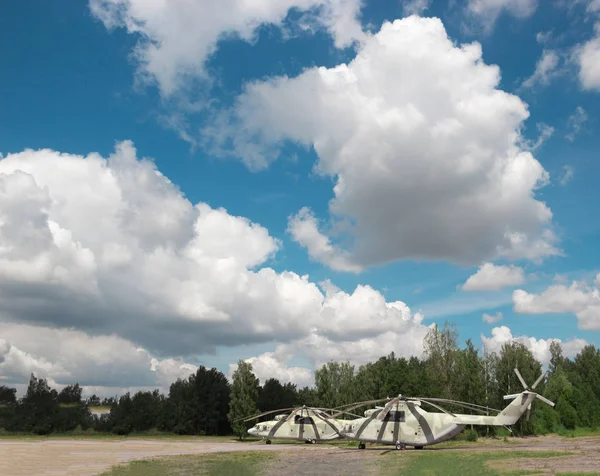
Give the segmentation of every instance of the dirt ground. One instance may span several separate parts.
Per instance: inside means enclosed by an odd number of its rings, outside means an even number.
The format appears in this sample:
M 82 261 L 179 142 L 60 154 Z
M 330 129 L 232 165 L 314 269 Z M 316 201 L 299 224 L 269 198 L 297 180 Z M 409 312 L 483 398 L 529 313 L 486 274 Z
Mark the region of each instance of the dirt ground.
M 328 447 L 317 445 L 268 445 L 253 443 L 189 442 L 161 440 L 130 440 L 118 441 L 51 439 L 43 441 L 25 441 L 8 439 L 0 441 L 0 476 L 26 476 L 66 475 L 88 476 L 97 475 L 118 464 L 134 460 L 160 456 L 195 454 L 235 451 L 311 451 L 326 451 Z
M 231 451 L 272 451 L 286 453 L 270 464 L 265 474 L 269 476 L 280 475 L 306 476 L 316 474 L 334 474 L 336 468 L 344 467 L 344 476 L 375 476 L 374 463 L 380 454 L 395 450 L 391 447 L 369 447 L 365 450 L 340 446 L 314 445 L 266 445 L 262 443 L 239 443 L 196 441 L 132 440 L 116 441 L 55 439 L 26 441 L 9 439 L 0 441 L 0 476 L 59 475 L 91 476 L 100 474 L 115 465 L 132 460 L 160 456 L 209 453 Z M 493 461 L 493 465 L 504 470 L 536 470 L 549 475 L 557 471 L 580 472 L 600 472 L 600 438 L 562 438 L 555 436 L 516 439 L 511 444 L 498 440 L 481 441 L 475 445 L 467 444 L 448 447 L 433 446 L 422 451 L 476 452 L 483 451 L 560 451 L 571 452 L 575 455 L 557 458 L 507 458 L 500 461 Z

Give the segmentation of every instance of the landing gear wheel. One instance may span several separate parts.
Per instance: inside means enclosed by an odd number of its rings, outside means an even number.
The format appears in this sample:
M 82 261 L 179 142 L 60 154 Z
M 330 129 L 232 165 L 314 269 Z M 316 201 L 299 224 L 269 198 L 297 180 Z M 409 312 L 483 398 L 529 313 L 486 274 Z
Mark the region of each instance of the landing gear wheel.
M 396 449 L 399 450 L 403 450 L 405 449 L 405 445 L 401 443 L 397 443 L 396 445 Z
M 271 440 L 269 439 L 267 439 L 265 443 L 268 445 L 270 445 L 271 444 Z
M 366 447 L 365 443 L 361 442 L 360 442 L 358 446 L 358 449 L 364 450 Z
M 422 450 L 423 448 L 423 446 L 415 446 L 414 449 L 418 450 Z
M 316 442 L 315 439 L 308 439 L 304 441 L 308 444 L 314 444 Z

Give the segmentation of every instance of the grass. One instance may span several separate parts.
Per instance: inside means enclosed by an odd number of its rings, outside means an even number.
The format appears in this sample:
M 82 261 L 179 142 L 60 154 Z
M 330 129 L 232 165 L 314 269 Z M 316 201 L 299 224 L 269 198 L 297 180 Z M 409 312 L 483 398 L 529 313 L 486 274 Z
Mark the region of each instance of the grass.
M 577 428 L 573 430 L 562 429 L 558 433 L 560 436 L 570 438 L 585 437 L 596 436 L 600 436 L 600 429 L 584 428 Z
M 381 465 L 381 474 L 387 476 L 452 476 L 456 475 L 467 476 L 515 476 L 541 474 L 538 470 L 504 470 L 489 465 L 488 463 L 509 457 L 511 461 L 520 458 L 539 458 L 543 459 L 566 456 L 572 453 L 553 451 L 522 451 L 510 452 L 510 456 L 503 452 L 482 452 L 477 454 L 462 452 L 438 452 L 430 451 L 416 452 L 408 451 L 399 453 L 391 452 Z
M 222 453 L 210 455 L 181 456 L 139 461 L 135 461 L 128 464 L 115 467 L 100 476 L 162 476 L 166 475 L 187 476 L 253 476 L 261 474 L 261 470 L 265 464 L 277 456 L 272 453 L 257 451 L 255 452 L 242 452 Z
M 600 472 L 557 472 L 556 474 L 555 472 L 555 476 L 600 476 Z

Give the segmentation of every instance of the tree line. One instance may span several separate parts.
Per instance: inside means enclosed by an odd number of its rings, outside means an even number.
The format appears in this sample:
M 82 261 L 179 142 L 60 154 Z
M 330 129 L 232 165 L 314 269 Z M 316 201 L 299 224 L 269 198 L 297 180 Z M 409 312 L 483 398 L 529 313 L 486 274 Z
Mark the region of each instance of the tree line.
M 498 353 L 480 354 L 469 339 L 462 348 L 458 346 L 458 334 L 454 326 L 446 323 L 443 328 L 433 327 L 424 339 L 424 358 L 402 358 L 391 354 L 357 367 L 347 362 L 328 362 L 315 372 L 315 386 L 298 389 L 296 385 L 269 378 L 261 386 L 248 362 L 240 361 L 231 381 L 219 370 L 201 367 L 186 379 L 179 379 L 170 386 L 168 394 L 163 396 L 158 390 L 124 394 L 119 397 L 101 399 L 95 396 L 83 400 L 81 387 L 77 384 L 66 386 L 59 392 L 49 386 L 46 380 L 31 376 L 26 393 L 18 399 L 14 388 L 0 385 L 0 432 L 23 432 L 39 434 L 70 432 L 108 432 L 122 435 L 139 432 L 157 431 L 188 435 L 236 435 L 243 439 L 252 423 L 242 423 L 239 419 L 256 413 L 302 405 L 332 408 L 358 401 L 377 399 L 402 395 L 417 397 L 438 397 L 475 403 L 500 410 L 509 402 L 503 401 L 503 395 L 522 392 L 523 388 L 513 370 L 516 366 L 529 386 L 542 374 L 542 366 L 524 344 L 514 341 L 505 343 Z M 580 427 L 600 428 L 600 351 L 590 344 L 572 359 L 564 357 L 561 345 L 552 341 L 547 376 L 535 390 L 557 404 L 555 408 L 536 402 L 533 406 L 530 420 L 521 419 L 512 429 L 518 434 L 542 434 Z M 95 414 L 90 410 L 99 404 L 110 408 L 110 412 L 100 415 Z M 477 431 L 488 434 L 496 429 L 479 427 Z

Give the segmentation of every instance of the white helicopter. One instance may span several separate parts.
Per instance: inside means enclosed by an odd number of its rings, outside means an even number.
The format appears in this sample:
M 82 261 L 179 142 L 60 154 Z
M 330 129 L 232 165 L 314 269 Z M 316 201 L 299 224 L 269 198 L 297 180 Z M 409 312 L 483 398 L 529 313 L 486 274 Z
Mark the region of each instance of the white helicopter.
M 266 444 L 271 444 L 271 439 L 296 440 L 313 443 L 343 438 L 339 431 L 342 426 L 351 421 L 331 417 L 330 412 L 336 411 L 344 407 L 338 407 L 334 409 L 301 406 L 301 407 L 281 409 L 265 412 L 243 419 L 244 423 L 274 413 L 278 413 L 273 420 L 260 422 L 248 430 L 249 435 L 261 437 L 266 440 Z M 349 412 L 339 411 L 338 416 Z M 354 415 L 350 413 L 350 415 L 360 418 L 360 415 Z M 292 411 L 288 414 L 284 412 Z
M 505 409 L 499 410 L 464 402 L 438 398 L 415 398 L 399 396 L 395 398 L 360 402 L 348 408 L 347 411 L 366 405 L 387 401 L 386 406 L 365 411 L 365 417 L 355 420 L 345 421 L 339 432 L 345 438 L 359 441 L 359 449 L 365 449 L 365 442 L 396 445 L 396 449 L 405 449 L 407 445 L 418 449 L 448 440 L 459 434 L 468 425 L 505 426 L 514 425 L 526 411 L 528 421 L 533 401 L 538 399 L 553 407 L 554 403 L 533 391 L 542 380 L 545 374 L 539 377 L 530 389 L 517 369 L 513 369 L 525 389 L 522 393 L 503 396 L 505 400 L 513 400 Z M 438 403 L 459 406 L 483 413 L 498 412 L 495 416 L 453 413 L 441 407 Z M 428 412 L 420 407 L 424 403 L 443 412 Z M 333 420 L 342 412 L 330 416 Z

